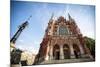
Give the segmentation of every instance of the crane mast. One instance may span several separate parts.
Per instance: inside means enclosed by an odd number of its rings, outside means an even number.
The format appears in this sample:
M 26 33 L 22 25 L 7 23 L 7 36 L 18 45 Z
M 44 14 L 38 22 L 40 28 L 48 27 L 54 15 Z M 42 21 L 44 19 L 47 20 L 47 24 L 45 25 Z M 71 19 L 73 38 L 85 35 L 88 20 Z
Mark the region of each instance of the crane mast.
M 21 25 L 20 25 L 18 30 L 15 34 L 11 39 L 10 41 L 11 43 L 15 43 L 18 38 L 22 32 L 28 24 L 28 21 L 26 21 Z
M 27 25 L 28 27 L 29 22 L 28 24 L 28 20 L 33 16 L 30 16 L 25 22 L 20 25 L 17 31 L 13 37 L 11 38 L 10 43 L 11 48 L 15 48 L 15 44 L 18 38 L 23 31 L 26 27 Z

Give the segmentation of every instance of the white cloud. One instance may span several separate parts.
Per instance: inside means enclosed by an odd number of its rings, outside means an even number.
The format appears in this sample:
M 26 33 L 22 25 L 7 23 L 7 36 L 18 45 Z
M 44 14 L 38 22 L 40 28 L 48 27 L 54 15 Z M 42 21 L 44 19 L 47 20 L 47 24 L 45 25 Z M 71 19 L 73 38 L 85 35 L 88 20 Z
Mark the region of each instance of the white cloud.
M 31 44 L 23 45 L 24 44 L 20 44 L 16 45 L 16 48 L 18 48 L 24 51 L 28 51 L 34 53 L 32 54 L 37 54 L 38 53 L 38 49 L 33 46 L 35 45 Z

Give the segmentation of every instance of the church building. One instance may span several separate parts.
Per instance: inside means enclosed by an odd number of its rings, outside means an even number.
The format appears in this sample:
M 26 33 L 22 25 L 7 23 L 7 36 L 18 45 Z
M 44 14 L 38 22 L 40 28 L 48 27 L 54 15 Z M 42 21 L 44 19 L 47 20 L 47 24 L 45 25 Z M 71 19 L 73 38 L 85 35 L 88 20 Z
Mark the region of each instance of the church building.
M 84 41 L 84 40 L 83 36 L 75 21 L 70 15 L 69 13 L 68 15 L 68 19 L 64 18 L 66 17 L 61 16 L 56 19 L 53 18 L 53 15 L 50 19 L 48 23 L 48 25 L 45 31 L 45 34 L 43 39 L 40 45 L 39 51 L 37 55 L 35 61 L 37 62 L 35 63 L 40 63 L 44 61 L 61 60 L 73 59 L 84 58 L 89 58 L 91 59 L 92 57 L 89 50 L 86 45 Z

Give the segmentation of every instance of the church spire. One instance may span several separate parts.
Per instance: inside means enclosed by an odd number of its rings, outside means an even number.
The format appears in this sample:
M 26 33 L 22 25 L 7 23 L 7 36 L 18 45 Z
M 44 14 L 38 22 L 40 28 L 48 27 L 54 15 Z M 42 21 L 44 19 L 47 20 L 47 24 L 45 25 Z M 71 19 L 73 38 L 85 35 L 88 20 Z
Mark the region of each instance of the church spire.
M 51 19 L 53 19 L 54 15 L 54 13 L 52 13 Z
M 74 20 L 70 15 L 68 12 L 68 17 L 70 22 L 73 22 Z
M 69 13 L 68 12 L 68 16 L 69 20 L 73 20 L 72 19 Z
M 53 20 L 54 14 L 53 12 L 49 21 L 50 22 L 54 21 Z

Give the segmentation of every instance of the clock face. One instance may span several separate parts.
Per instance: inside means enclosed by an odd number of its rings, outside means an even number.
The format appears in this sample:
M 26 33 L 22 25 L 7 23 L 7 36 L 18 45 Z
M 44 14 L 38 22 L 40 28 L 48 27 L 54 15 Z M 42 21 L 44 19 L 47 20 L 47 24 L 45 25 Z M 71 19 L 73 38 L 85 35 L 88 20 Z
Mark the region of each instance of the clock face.
M 60 26 L 59 29 L 59 35 L 67 35 L 68 33 L 68 29 L 64 26 Z

